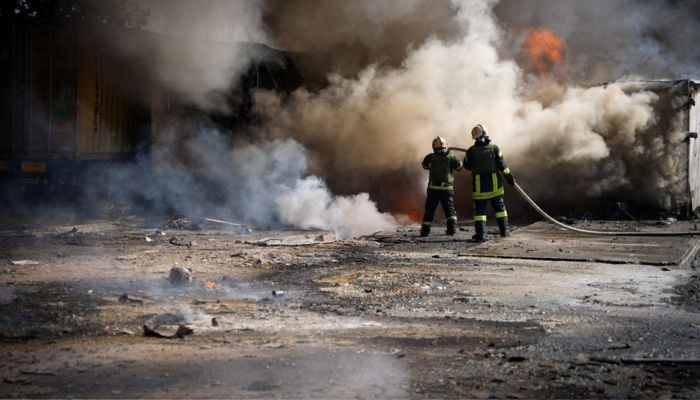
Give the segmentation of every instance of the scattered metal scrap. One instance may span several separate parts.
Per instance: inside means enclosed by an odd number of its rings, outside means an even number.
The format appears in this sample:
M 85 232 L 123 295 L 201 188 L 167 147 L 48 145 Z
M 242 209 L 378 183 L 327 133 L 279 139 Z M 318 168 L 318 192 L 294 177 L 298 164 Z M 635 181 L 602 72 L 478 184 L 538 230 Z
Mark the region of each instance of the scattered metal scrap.
M 227 221 L 217 219 L 209 218 L 203 218 L 204 221 L 209 222 L 225 225 L 234 229 L 236 233 L 243 234 L 247 234 L 252 232 L 252 229 L 248 226 L 243 224 Z
M 144 336 L 146 337 L 169 338 L 178 338 L 182 339 L 186 336 L 193 334 L 194 330 L 184 325 L 179 325 L 176 331 L 172 334 L 168 334 L 159 332 L 152 328 L 151 328 L 144 324 L 143 326 Z
M 334 233 L 330 232 L 326 232 L 318 235 L 297 235 L 287 236 L 280 238 L 266 238 L 250 243 L 252 244 L 262 246 L 298 246 L 319 244 L 335 242 L 337 239 Z

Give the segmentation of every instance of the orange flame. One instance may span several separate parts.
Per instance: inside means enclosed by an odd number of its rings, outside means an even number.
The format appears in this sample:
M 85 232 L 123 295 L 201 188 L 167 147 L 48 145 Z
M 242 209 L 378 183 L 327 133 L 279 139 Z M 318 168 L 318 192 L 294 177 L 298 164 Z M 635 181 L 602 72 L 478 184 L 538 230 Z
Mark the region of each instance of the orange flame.
M 548 74 L 555 65 L 559 64 L 563 61 L 565 50 L 565 43 L 563 39 L 559 37 L 551 30 L 544 28 L 533 28 L 528 30 L 524 43 L 524 49 L 528 56 L 530 61 L 539 74 Z
M 395 215 L 404 216 L 411 222 L 421 222 L 423 217 L 420 203 L 415 199 L 404 198 L 404 199 L 398 201 L 394 204 L 392 208 Z
M 205 278 L 201 280 L 201 284 L 204 288 L 211 289 L 215 288 L 219 285 L 216 282 Z

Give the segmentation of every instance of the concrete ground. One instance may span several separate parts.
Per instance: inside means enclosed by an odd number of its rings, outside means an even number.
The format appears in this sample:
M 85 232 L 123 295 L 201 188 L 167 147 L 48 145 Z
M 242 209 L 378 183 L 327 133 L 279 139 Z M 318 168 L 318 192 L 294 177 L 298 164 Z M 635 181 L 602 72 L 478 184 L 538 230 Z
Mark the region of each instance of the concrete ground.
M 5 398 L 231 398 L 447 398 L 697 398 L 700 393 L 700 284 L 697 251 L 699 237 L 597 237 L 563 231 L 545 222 L 518 228 L 510 237 L 479 244 L 466 243 L 473 232 L 465 226 L 453 237 L 443 235 L 438 227 L 429 238 L 418 238 L 416 225 L 352 240 L 335 240 L 332 233 L 304 231 L 243 231 L 213 224 L 194 231 L 184 223 L 173 229 L 158 221 L 124 220 L 81 223 L 11 223 L 0 231 L 0 397 Z M 689 221 L 654 226 L 624 222 L 577 223 L 587 229 L 679 231 L 697 228 Z M 192 269 L 192 283 L 177 286 L 167 279 L 173 265 Z M 181 324 L 194 332 L 174 338 L 145 336 L 146 331 L 171 336 Z

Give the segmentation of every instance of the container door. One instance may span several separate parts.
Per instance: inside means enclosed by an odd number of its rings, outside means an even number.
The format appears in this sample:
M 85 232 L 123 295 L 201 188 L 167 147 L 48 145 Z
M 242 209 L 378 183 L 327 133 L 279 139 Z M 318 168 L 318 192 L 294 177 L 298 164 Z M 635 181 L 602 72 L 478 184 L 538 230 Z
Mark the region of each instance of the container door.
M 693 212 L 700 217 L 700 138 L 689 138 L 689 185 Z M 700 104 L 698 104 L 700 98 L 695 91 L 693 94 L 694 105 L 690 107 L 689 114 L 689 128 L 690 132 L 694 132 L 700 135 Z

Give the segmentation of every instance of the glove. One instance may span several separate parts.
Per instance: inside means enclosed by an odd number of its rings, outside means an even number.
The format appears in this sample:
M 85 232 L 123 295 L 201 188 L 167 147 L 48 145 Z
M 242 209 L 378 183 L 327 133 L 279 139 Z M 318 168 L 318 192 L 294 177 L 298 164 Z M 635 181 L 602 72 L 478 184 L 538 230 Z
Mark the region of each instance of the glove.
M 505 179 L 510 186 L 514 186 L 515 182 L 515 181 L 514 177 L 512 173 L 504 175 Z

